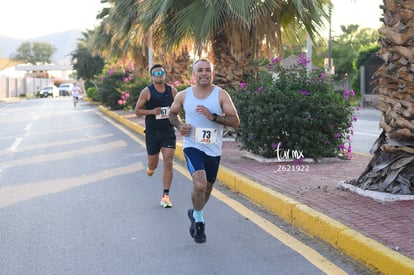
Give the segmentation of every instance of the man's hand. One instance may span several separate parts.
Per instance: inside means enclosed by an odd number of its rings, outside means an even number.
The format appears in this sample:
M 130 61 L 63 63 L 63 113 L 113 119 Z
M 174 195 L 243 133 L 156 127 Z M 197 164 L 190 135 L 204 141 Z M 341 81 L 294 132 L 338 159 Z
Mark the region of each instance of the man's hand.
M 191 127 L 192 128 L 191 124 L 181 124 L 179 128 L 181 135 L 185 136 L 189 136 L 191 131 Z
M 196 112 L 205 116 L 208 120 L 212 121 L 214 118 L 214 116 L 212 114 L 205 106 L 201 105 L 197 105 L 196 109 L 195 110 Z
M 152 110 L 153 111 L 153 115 L 157 115 L 160 114 L 161 110 L 161 107 L 157 107 Z

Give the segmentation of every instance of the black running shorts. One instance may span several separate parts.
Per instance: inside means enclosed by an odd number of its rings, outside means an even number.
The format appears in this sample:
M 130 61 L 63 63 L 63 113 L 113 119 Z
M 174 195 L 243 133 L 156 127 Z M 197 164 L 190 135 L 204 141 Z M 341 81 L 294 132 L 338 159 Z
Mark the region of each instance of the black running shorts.
M 148 155 L 154 155 L 159 153 L 162 147 L 175 149 L 176 147 L 176 137 L 174 128 L 169 128 L 171 129 L 146 129 L 145 131 L 145 135 L 146 147 Z

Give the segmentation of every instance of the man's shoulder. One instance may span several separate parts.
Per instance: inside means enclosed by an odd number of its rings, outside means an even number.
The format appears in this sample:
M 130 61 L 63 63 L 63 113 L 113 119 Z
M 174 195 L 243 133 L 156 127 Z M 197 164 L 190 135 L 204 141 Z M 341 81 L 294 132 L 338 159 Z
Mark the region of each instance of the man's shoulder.
M 218 85 L 213 84 L 213 86 L 214 88 L 219 90 L 221 93 L 222 91 L 226 92 L 226 90 L 222 87 Z
M 174 86 L 170 84 L 164 83 L 166 84 L 164 84 L 167 91 L 170 92 L 175 91 L 176 90 Z
M 181 100 L 183 101 L 186 95 L 186 92 L 188 88 L 186 88 L 186 89 L 178 91 L 176 95 L 175 100 Z
M 219 94 L 228 94 L 228 91 L 225 89 L 219 86 L 216 86 L 218 90 Z
M 150 85 L 146 86 L 141 90 L 141 93 L 148 92 L 150 92 Z

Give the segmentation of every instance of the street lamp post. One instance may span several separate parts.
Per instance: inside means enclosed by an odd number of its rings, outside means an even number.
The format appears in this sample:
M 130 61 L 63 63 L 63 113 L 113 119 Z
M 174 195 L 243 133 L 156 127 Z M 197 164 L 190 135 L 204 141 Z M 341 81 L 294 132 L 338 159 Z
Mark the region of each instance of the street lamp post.
M 150 31 L 148 39 L 148 70 L 152 67 L 153 63 L 153 59 L 152 44 L 152 31 L 150 28 Z
M 307 70 L 308 76 L 312 71 L 312 41 L 309 35 L 307 35 L 307 58 L 309 62 L 307 65 Z

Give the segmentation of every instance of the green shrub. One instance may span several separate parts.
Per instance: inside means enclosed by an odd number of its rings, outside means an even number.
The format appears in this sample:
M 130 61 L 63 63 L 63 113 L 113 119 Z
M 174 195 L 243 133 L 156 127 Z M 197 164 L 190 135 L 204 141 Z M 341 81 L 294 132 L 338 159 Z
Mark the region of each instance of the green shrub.
M 351 151 L 351 141 L 350 137 L 353 117 L 353 108 L 347 98 L 355 92 L 347 90 L 343 96 L 334 92 L 329 80 L 325 78 L 325 74 L 321 73 L 308 75 L 306 68 L 308 61 L 304 56 L 300 56 L 298 64 L 286 69 L 282 67 L 278 58 L 275 59 L 246 83 L 241 83 L 239 89 L 230 92 L 239 113 L 241 122 L 238 132 L 243 149 L 262 156 L 283 159 L 291 158 L 295 159 L 310 158 L 317 160 L 324 157 L 344 156 L 348 158 Z
M 151 83 L 148 77 L 137 76 L 131 81 L 124 83 L 122 87 L 123 91 L 127 92 L 129 95 L 126 101 L 126 108 L 130 109 L 134 109 L 139 96 L 141 91 L 147 86 Z
M 90 80 L 86 80 L 84 84 L 84 87 L 86 91 L 90 88 L 96 87 L 96 85 Z
M 144 87 L 148 85 L 149 80 L 144 77 L 136 76 L 132 68 L 127 69 L 115 68 L 105 69 L 96 82 L 98 89 L 98 94 L 97 99 L 104 105 L 112 110 L 127 109 L 134 108 L 140 92 Z
M 99 101 L 99 99 L 98 88 L 96 87 L 91 87 L 87 89 L 86 93 L 87 97 L 93 101 Z

